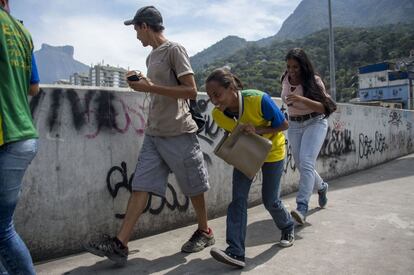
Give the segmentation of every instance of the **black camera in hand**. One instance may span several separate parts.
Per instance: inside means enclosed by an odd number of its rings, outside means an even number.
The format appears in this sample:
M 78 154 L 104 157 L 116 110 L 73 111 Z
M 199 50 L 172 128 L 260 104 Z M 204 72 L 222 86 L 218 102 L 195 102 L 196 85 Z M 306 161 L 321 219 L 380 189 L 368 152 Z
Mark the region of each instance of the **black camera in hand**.
M 128 73 L 126 77 L 128 81 L 138 81 L 142 79 L 143 78 L 141 72 L 137 71 L 132 71 Z

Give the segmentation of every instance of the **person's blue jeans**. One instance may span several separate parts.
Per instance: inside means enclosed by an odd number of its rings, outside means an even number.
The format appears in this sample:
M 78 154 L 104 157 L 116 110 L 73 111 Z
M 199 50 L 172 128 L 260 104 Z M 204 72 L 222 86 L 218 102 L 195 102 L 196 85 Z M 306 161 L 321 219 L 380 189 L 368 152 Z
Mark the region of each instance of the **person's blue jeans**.
M 37 139 L 30 139 L 21 141 L 9 143 L 0 146 L 0 259 L 2 264 L 9 274 L 35 274 L 35 272 L 31 256 L 26 246 L 15 230 L 13 222 L 13 215 L 18 202 L 20 193 L 23 176 L 28 166 L 34 157 L 38 149 Z
M 297 207 L 298 211 L 305 216 L 308 210 L 308 204 L 314 188 L 316 186 L 318 190 L 324 188 L 322 179 L 315 169 L 315 165 L 317 157 L 320 151 L 327 133 L 328 122 L 322 115 L 302 122 L 293 121 L 289 121 L 288 136 L 288 141 L 291 147 L 292 153 L 295 163 L 296 168 L 298 169 L 300 174 L 299 187 L 296 199 Z
M 227 224 L 226 239 L 228 246 L 227 251 L 238 256 L 245 256 L 245 242 L 247 222 L 247 217 L 248 195 L 252 181 L 237 169 L 233 169 L 233 174 L 232 201 L 228 207 L 227 216 Z M 277 227 L 284 233 L 293 231 L 294 223 L 292 218 L 280 199 L 280 179 L 283 172 L 283 159 L 282 161 L 265 163 L 262 167 L 263 182 L 262 183 L 262 199 L 265 207 L 271 215 Z

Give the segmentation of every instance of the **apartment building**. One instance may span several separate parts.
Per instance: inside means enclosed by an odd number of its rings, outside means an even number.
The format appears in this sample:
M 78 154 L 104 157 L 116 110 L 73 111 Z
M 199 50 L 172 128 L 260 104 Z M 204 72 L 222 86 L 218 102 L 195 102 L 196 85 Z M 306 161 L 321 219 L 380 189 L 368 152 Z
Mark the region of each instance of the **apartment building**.
M 127 70 L 123 69 L 124 68 L 115 67 L 107 65 L 94 65 L 90 70 L 89 76 L 90 80 L 91 86 L 117 87 L 128 87 L 125 77 Z

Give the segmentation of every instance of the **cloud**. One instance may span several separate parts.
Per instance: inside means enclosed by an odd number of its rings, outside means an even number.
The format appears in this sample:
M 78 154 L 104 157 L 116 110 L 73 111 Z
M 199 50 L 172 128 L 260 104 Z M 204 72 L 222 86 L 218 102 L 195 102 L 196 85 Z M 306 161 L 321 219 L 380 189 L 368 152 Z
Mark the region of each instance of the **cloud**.
M 150 50 L 141 46 L 132 27 L 126 27 L 118 20 L 105 17 L 93 16 L 73 16 L 62 19 L 57 16 L 49 16 L 42 18 L 48 26 L 48 32 L 40 33 L 35 40 L 54 45 L 64 45 L 69 44 L 75 46 L 75 59 L 79 60 L 89 65 L 92 63 L 96 64 L 104 60 L 105 64 L 124 67 L 125 68 L 129 67 L 137 69 L 145 64 L 145 60 Z
M 56 46 L 69 45 L 75 46 L 75 59 L 87 64 L 97 63 L 103 60 L 110 65 L 128 67 L 145 71 L 145 59 L 151 49 L 143 47 L 136 38 L 132 27 L 124 27 L 123 21 L 133 17 L 136 11 L 140 6 L 153 5 L 159 9 L 163 15 L 166 27 L 165 34 L 167 38 L 185 45 L 190 57 L 229 35 L 236 35 L 249 40 L 256 40 L 273 35 L 278 31 L 282 23 L 294 10 L 300 0 L 257 0 L 253 2 L 246 0 L 196 0 L 192 1 L 174 0 L 143 1 L 123 0 L 104 1 L 100 0 L 45 0 L 41 1 L 33 0 L 12 1 L 12 14 L 23 20 L 31 32 L 37 50 L 43 42 Z

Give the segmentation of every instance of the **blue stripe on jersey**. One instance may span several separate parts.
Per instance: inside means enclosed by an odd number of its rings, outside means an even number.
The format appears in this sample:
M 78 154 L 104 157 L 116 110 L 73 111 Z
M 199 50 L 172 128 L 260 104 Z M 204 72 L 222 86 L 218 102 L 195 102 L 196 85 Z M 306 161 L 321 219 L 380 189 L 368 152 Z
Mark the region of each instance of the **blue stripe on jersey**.
M 272 128 L 277 128 L 285 121 L 285 117 L 283 114 L 268 94 L 265 94 L 262 96 L 261 107 L 264 119 L 265 119 L 272 122 L 271 123 Z

